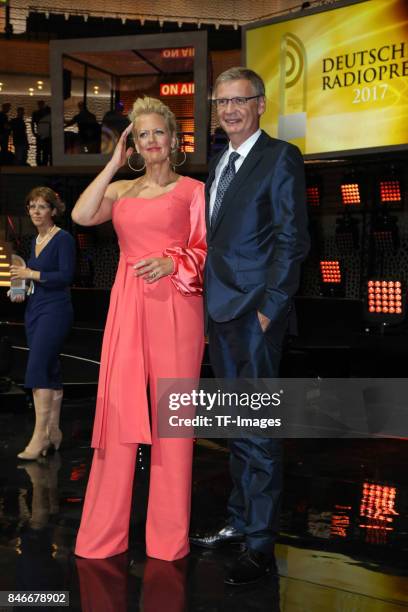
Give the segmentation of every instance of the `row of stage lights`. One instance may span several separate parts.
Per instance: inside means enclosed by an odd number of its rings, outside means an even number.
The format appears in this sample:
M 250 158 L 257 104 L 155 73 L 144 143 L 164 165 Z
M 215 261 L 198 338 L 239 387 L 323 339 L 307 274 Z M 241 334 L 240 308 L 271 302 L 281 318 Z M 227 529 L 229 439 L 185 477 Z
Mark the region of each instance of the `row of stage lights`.
M 397 210 L 403 208 L 404 190 L 401 181 L 397 176 L 393 167 L 387 176 L 378 181 L 375 192 L 374 203 L 369 220 L 369 232 L 365 235 L 369 236 L 371 246 L 375 252 L 385 255 L 386 251 L 396 251 L 400 245 L 399 230 L 396 216 L 389 214 L 392 209 Z M 364 315 L 366 320 L 374 325 L 387 325 L 401 323 L 406 314 L 405 285 L 401 279 L 370 278 L 366 282 L 364 302 Z M 339 253 L 348 254 L 359 247 L 360 234 L 359 225 L 364 226 L 366 217 L 352 214 L 364 209 L 365 200 L 362 194 L 362 186 L 353 175 L 345 177 L 339 188 L 339 199 L 344 212 L 336 218 L 335 241 Z M 320 260 L 320 279 L 321 295 L 341 297 L 345 295 L 345 267 L 341 260 Z M 307 201 L 311 208 L 318 209 L 322 202 L 321 182 L 310 180 L 307 186 Z
M 36 87 L 31 87 L 27 88 L 28 94 L 28 95 L 33 96 L 36 92 L 37 91 L 41 92 L 44 88 L 45 84 L 43 80 L 37 80 L 36 85 Z M 100 86 L 98 85 L 93 85 L 93 93 L 95 96 L 99 95 L 100 91 Z M 2 92 L 4 87 L 8 85 L 0 81 L 0 92 Z
M 376 196 L 379 203 L 387 206 L 394 205 L 402 205 L 402 195 L 403 191 L 401 181 L 395 177 L 380 180 L 377 186 L 377 190 Z M 354 180 L 345 180 L 340 185 L 341 204 L 345 207 L 353 207 L 357 208 L 361 206 L 363 201 L 361 184 Z M 317 208 L 321 206 L 322 200 L 322 189 L 321 182 L 316 179 L 311 179 L 308 183 L 306 190 L 308 205 L 313 208 Z
M 42 80 L 38 80 L 37 83 L 37 90 L 42 91 L 43 89 L 44 83 Z M 29 87 L 31 88 L 28 88 L 29 95 L 32 96 L 34 95 L 35 90 L 33 87 Z
M 376 187 L 375 203 L 370 220 L 370 237 L 372 245 L 376 252 L 397 251 L 400 245 L 400 239 L 397 218 L 390 214 L 392 210 L 403 207 L 404 191 L 401 181 L 396 175 L 394 168 L 391 168 L 388 178 L 380 179 Z M 354 179 L 344 179 L 340 185 L 339 194 L 341 198 L 341 204 L 343 211 L 336 220 L 335 240 L 338 250 L 342 253 L 349 253 L 359 247 L 360 239 L 359 227 L 361 220 L 353 213 L 364 209 L 364 199 L 362 195 L 362 185 Z M 310 179 L 307 188 L 307 199 L 309 207 L 316 210 L 322 205 L 322 194 L 321 183 L 316 179 Z
M 378 252 L 393 251 L 397 251 L 400 245 L 400 238 L 398 225 L 396 217 L 391 215 L 385 211 L 380 211 L 372 217 L 370 228 L 371 226 L 370 236 L 374 249 Z M 335 240 L 338 250 L 342 253 L 349 253 L 359 247 L 360 238 L 359 225 L 360 221 L 345 211 L 345 213 L 336 220 Z
M 379 182 L 379 200 L 381 204 L 400 203 L 402 199 L 401 194 L 401 188 L 400 181 L 396 179 L 391 180 L 384 180 Z M 362 202 L 361 191 L 359 183 L 343 183 L 341 187 L 342 204 L 345 206 L 359 206 Z

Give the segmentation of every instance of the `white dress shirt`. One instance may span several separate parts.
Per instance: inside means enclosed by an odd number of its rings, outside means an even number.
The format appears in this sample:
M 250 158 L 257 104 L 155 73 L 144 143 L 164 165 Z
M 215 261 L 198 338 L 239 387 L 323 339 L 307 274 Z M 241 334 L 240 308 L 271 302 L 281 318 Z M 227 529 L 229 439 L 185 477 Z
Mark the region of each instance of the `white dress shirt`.
M 236 149 L 233 148 L 230 141 L 228 148 L 217 165 L 213 182 L 210 188 L 210 218 L 211 218 L 215 202 L 218 183 L 222 172 L 228 162 L 229 157 L 232 152 L 237 152 L 240 156 L 235 162 L 235 170 L 237 173 L 250 151 L 255 144 L 261 134 L 261 129 L 259 129 L 254 133 Z

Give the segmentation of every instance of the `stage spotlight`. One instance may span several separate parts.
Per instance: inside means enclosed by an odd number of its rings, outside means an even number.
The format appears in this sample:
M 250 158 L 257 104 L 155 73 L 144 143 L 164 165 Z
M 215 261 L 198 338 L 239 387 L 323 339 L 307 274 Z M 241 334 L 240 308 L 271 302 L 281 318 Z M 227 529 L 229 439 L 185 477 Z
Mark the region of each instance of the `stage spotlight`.
M 380 189 L 380 202 L 383 204 L 398 204 L 402 201 L 400 180 L 395 179 L 393 180 L 382 180 L 379 185 Z
M 321 284 L 321 294 L 327 296 L 339 296 L 344 295 L 344 276 L 341 271 L 340 262 L 336 260 L 334 261 L 322 260 L 320 262 Z
M 360 507 L 360 519 L 359 528 L 366 530 L 366 536 L 365 541 L 374 544 L 386 544 L 389 539 L 389 534 L 395 530 L 395 525 L 394 521 L 398 515 L 396 500 L 398 492 L 397 488 L 393 486 L 388 486 L 374 482 L 364 482 L 361 498 Z
M 359 244 L 359 239 L 358 220 L 354 219 L 350 214 L 346 213 L 344 215 L 336 220 L 335 241 L 340 252 L 349 252 L 358 248 Z
M 392 165 L 380 175 L 380 179 L 377 185 L 377 202 L 382 209 L 402 209 L 404 189 L 401 179 L 402 171 L 397 171 L 394 165 Z
M 314 177 L 310 177 L 308 181 L 306 186 L 307 204 L 311 207 L 315 208 L 320 206 L 321 202 L 322 192 L 321 182 Z
M 400 323 L 405 317 L 406 308 L 405 297 L 405 290 L 402 280 L 371 279 L 367 281 L 367 294 L 365 318 L 371 323 L 378 325 L 391 325 Z
M 341 283 L 342 278 L 341 277 L 341 273 L 339 261 L 329 261 L 321 260 L 320 263 L 321 274 L 323 283 Z
M 342 199 L 342 204 L 345 206 L 361 206 L 361 190 L 359 184 L 353 176 L 349 179 L 345 178 L 340 186 Z
M 372 235 L 374 246 L 377 251 L 383 251 L 398 250 L 400 244 L 399 231 L 396 217 L 393 217 L 384 212 L 376 216 L 377 217 L 373 220 L 372 229 Z
M 319 187 L 317 186 L 308 186 L 306 189 L 307 198 L 307 202 L 309 206 L 314 207 L 319 207 L 320 205 L 320 196 Z

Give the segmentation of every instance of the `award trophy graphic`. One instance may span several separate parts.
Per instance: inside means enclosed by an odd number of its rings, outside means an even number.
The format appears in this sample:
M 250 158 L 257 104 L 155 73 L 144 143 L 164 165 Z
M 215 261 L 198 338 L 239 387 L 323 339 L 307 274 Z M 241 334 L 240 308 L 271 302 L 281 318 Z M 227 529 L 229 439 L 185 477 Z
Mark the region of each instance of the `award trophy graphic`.
M 301 40 L 292 33 L 287 33 L 282 36 L 280 51 L 280 87 L 278 129 L 278 137 L 284 140 L 289 141 L 298 146 L 305 153 L 306 135 L 307 61 L 305 48 Z
M 26 291 L 26 281 L 23 279 L 11 279 L 10 282 L 10 297 L 12 301 L 18 296 L 21 296 L 21 298 L 25 299 Z M 26 264 L 23 258 L 13 253 L 11 255 L 11 265 L 26 267 Z
M 18 296 L 20 297 L 16 300 L 21 301 L 25 298 L 26 292 L 26 283 L 24 279 L 10 279 L 10 266 L 13 265 L 26 267 L 24 259 L 18 255 L 12 253 L 10 243 L 0 241 L 0 286 L 11 288 L 9 294 L 12 301 L 17 301 L 14 299 Z

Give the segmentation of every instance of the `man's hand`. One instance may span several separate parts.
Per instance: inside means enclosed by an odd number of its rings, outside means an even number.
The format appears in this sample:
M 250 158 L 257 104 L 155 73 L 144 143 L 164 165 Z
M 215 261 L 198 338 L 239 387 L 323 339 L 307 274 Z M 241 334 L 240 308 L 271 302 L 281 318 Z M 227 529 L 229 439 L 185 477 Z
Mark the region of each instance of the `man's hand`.
M 264 315 L 259 311 L 257 311 L 259 322 L 263 332 L 265 332 L 268 327 L 270 323 L 270 319 Z

